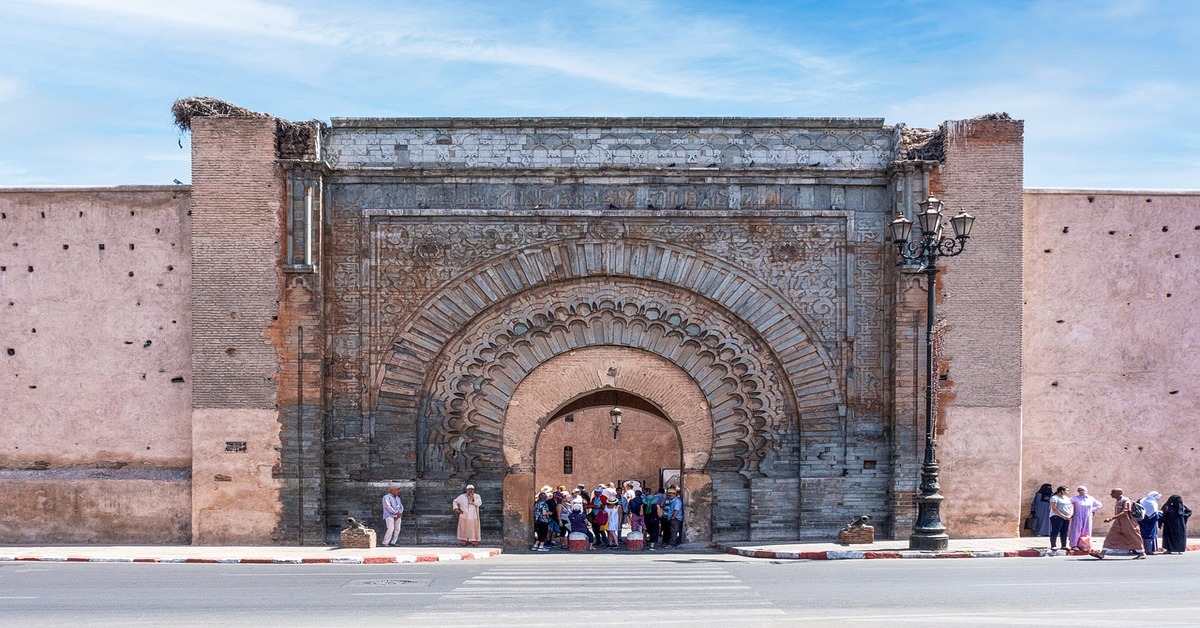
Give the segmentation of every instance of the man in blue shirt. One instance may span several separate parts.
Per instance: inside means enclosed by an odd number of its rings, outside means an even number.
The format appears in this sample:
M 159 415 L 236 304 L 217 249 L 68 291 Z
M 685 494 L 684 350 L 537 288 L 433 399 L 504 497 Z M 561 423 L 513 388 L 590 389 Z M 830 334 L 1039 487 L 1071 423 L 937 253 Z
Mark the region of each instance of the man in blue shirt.
M 681 541 L 682 533 L 683 504 L 676 487 L 671 486 L 666 492 L 666 502 L 663 506 L 663 518 L 664 522 L 663 539 L 663 544 L 678 547 Z

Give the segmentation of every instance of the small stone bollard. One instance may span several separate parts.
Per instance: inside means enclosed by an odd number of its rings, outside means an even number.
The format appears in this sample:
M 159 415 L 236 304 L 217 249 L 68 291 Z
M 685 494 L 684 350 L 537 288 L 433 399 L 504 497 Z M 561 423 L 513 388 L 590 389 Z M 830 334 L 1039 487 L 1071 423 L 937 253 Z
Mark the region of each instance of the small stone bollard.
M 347 519 L 348 527 L 341 531 L 339 538 L 339 544 L 340 548 L 349 549 L 375 549 L 377 542 L 375 530 L 367 528 L 361 523 L 351 517 Z
M 858 544 L 870 544 L 874 543 L 874 527 L 866 524 L 870 518 L 864 515 L 844 527 L 838 534 L 838 542 L 843 545 Z
M 643 533 L 639 531 L 632 531 L 625 536 L 625 545 L 627 550 L 632 551 L 643 551 L 644 541 Z
M 586 552 L 588 547 L 587 534 L 576 532 L 571 532 L 568 537 L 568 550 L 571 552 Z

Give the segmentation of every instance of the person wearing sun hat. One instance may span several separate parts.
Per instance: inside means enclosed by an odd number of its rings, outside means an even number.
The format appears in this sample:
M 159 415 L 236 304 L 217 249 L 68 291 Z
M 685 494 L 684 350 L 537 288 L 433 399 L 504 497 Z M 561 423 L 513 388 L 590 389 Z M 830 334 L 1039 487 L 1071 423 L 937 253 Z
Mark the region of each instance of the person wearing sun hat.
M 678 547 L 682 539 L 682 530 L 683 504 L 677 488 L 673 486 L 666 490 L 666 502 L 663 507 L 663 546 Z

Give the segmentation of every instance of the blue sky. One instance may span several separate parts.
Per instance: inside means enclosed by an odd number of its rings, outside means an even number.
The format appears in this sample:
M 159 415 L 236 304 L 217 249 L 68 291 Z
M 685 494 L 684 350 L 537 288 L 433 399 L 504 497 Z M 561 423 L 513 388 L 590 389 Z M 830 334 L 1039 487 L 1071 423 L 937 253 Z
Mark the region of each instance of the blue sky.
M 923 127 L 1001 110 L 1026 121 L 1026 188 L 1200 189 L 1200 3 L 1189 0 L 959 1 L 617 1 L 461 2 L 226 0 L 6 0 L 0 4 L 0 185 L 168 184 L 189 178 L 188 138 L 174 129 L 169 106 L 179 97 L 206 95 L 289 119 L 376 116 L 790 116 L 881 117 Z

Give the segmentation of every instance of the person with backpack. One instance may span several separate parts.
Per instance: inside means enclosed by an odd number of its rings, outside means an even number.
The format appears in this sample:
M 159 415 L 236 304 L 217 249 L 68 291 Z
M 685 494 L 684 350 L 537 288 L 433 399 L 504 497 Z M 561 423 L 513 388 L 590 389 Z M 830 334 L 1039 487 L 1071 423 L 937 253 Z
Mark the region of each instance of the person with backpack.
M 634 490 L 632 498 L 628 500 L 628 507 L 630 526 L 630 532 L 639 532 L 644 534 L 644 502 L 642 490 Z
M 534 526 L 536 538 L 535 544 L 529 549 L 539 552 L 545 552 L 550 550 L 546 546 L 550 533 L 550 524 L 554 515 L 550 505 L 550 498 L 545 492 L 541 492 L 538 496 L 533 510 Z
M 607 537 L 607 531 L 608 517 L 606 509 L 607 503 L 607 498 L 604 493 L 605 486 L 601 485 L 593 492 L 589 506 L 589 511 L 588 516 L 596 541 L 597 546 L 604 543 Z
M 658 542 L 660 535 L 661 513 L 661 507 L 664 500 L 662 494 L 663 490 L 660 486 L 658 494 L 653 494 L 647 493 L 643 495 L 643 512 L 645 532 L 645 548 L 649 551 L 655 551 L 655 546 Z
M 1103 521 L 1112 524 L 1105 538 L 1103 549 L 1098 552 L 1093 552 L 1092 556 L 1102 560 L 1109 553 L 1122 553 L 1131 552 L 1135 554 L 1134 559 L 1144 559 L 1146 555 L 1134 512 L 1135 508 L 1133 501 L 1123 496 L 1123 490 L 1119 488 L 1113 488 L 1109 495 L 1116 500 L 1114 516 Z M 1139 502 L 1135 507 L 1144 518 L 1145 511 Z

